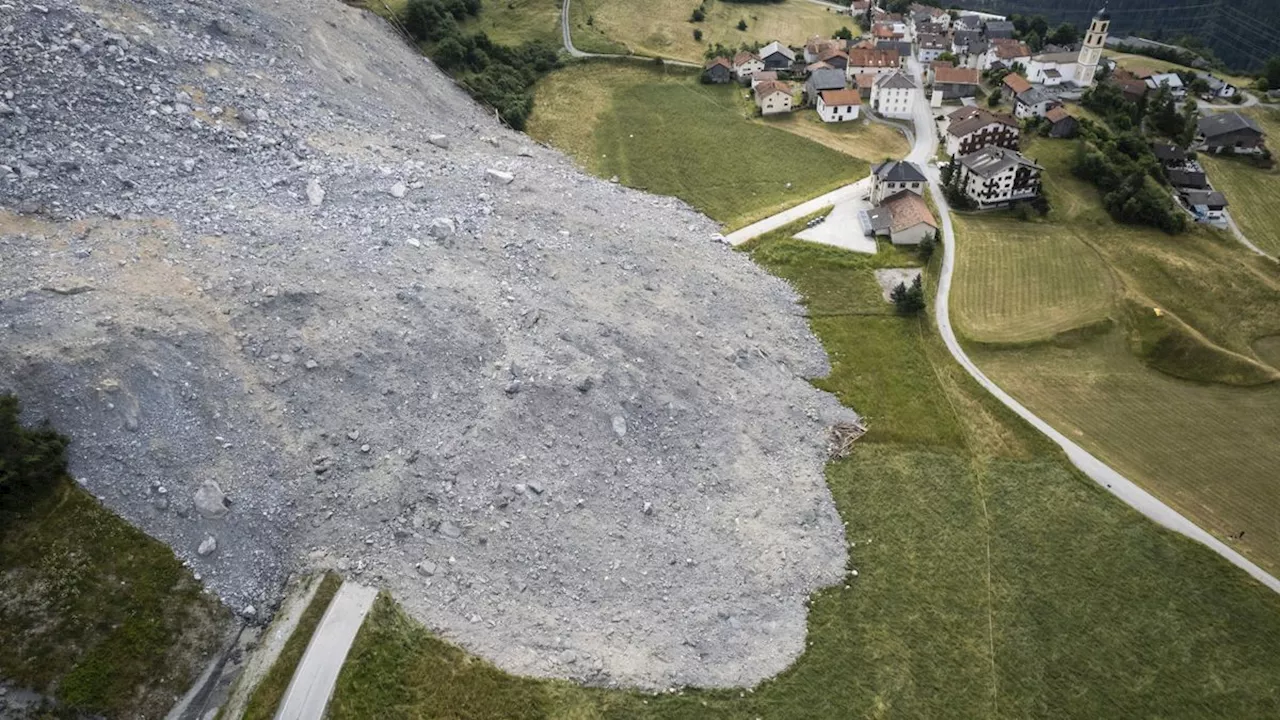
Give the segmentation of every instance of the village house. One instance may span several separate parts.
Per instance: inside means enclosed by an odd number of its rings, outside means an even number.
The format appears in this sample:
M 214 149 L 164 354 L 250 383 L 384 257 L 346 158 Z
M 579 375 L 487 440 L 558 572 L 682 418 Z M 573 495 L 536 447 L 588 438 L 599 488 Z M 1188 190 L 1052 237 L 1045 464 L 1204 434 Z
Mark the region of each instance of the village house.
M 1001 85 L 1001 89 L 1004 94 L 1009 97 L 1013 97 L 1020 93 L 1030 90 L 1032 86 L 1027 79 L 1018 73 L 1010 72 L 1003 77 Z
M 1026 158 L 1018 152 L 1007 148 L 993 146 L 959 157 L 958 165 L 958 185 L 962 192 L 981 209 L 994 208 L 1037 197 L 1041 188 L 1040 178 L 1043 168 Z
M 808 65 L 805 67 L 804 72 L 805 77 L 809 77 L 815 71 L 823 69 L 832 69 L 832 66 L 824 62 L 819 61 Z
M 1197 166 L 1192 167 L 1182 166 L 1165 168 L 1165 174 L 1172 187 L 1180 189 L 1189 189 L 1206 190 L 1210 188 L 1205 171 Z
M 958 57 L 973 52 L 977 52 L 976 46 L 982 45 L 982 52 L 985 52 L 987 45 L 979 30 L 956 30 L 952 36 L 951 45 L 951 51 Z
M 1191 189 L 1180 191 L 1180 198 L 1198 221 L 1219 221 L 1223 220 L 1228 203 L 1225 197 L 1221 192 L 1209 190 Z
M 1012 38 L 1015 30 L 1014 23 L 1006 20 L 989 20 L 984 25 L 984 34 L 989 39 L 999 39 Z
M 956 171 L 960 176 L 958 183 L 961 191 L 981 209 L 996 208 L 1038 196 L 1041 189 L 1041 175 L 1043 168 L 1024 157 L 1019 151 L 992 146 L 961 156 Z
M 900 61 L 900 67 L 909 58 L 913 55 L 913 46 L 911 42 L 902 40 L 880 40 L 875 43 L 875 48 L 884 51 L 891 51 L 897 53 Z
M 949 44 L 944 36 L 930 33 L 918 33 L 918 50 L 917 55 L 920 62 L 925 64 L 932 63 L 940 55 L 949 50 Z
M 774 41 L 760 49 L 759 56 L 763 63 L 765 70 L 789 70 L 795 62 L 795 52 L 778 41 Z
M 981 33 L 983 27 L 983 23 L 981 17 L 971 12 L 962 12 L 952 21 L 953 28 L 957 30 L 972 31 Z
M 745 51 L 737 53 L 732 62 L 732 68 L 734 76 L 741 82 L 745 84 L 757 73 L 764 70 L 764 64 L 756 54 L 750 52 Z
M 853 77 L 854 82 L 861 98 L 868 101 L 870 100 L 872 87 L 878 76 L 870 74 L 860 74 Z
M 873 110 L 884 117 L 909 118 L 913 116 L 916 101 L 920 91 L 915 82 L 906 73 L 896 72 L 878 77 L 872 87 L 871 96 L 871 105 Z
M 777 71 L 771 71 L 763 70 L 755 73 L 751 78 L 751 86 L 753 90 L 759 83 L 778 81 L 779 77 Z
M 831 67 L 846 71 L 849 63 L 849 58 L 846 52 L 838 48 L 829 48 L 821 53 L 818 58 L 818 62 L 823 62 Z
M 1203 96 L 1207 99 L 1229 99 L 1236 96 L 1238 91 L 1235 86 L 1208 73 L 1201 72 L 1197 72 L 1196 77 L 1205 82 L 1209 89 Z
M 840 50 L 842 46 L 842 42 L 838 40 L 830 38 L 825 38 L 816 35 L 809 38 L 804 47 L 803 56 L 805 63 L 810 64 L 819 61 L 823 52 L 830 50 Z
M 707 82 L 715 84 L 722 84 L 731 82 L 733 74 L 732 68 L 732 64 L 729 59 L 722 57 L 717 57 L 705 64 L 703 75 Z
M 1110 76 L 1107 81 L 1121 90 L 1124 97 L 1130 102 L 1137 102 L 1149 91 L 1146 83 L 1131 72 L 1118 67 Z
M 871 185 L 870 202 L 874 205 L 879 205 L 888 197 L 901 191 L 908 191 L 922 196 L 928 180 L 919 166 L 907 161 L 888 160 L 871 167 Z
M 881 40 L 903 40 L 905 37 L 905 32 L 899 32 L 895 30 L 893 25 L 888 23 L 874 23 L 870 33 L 871 37 L 878 41 Z
M 1014 104 L 1015 116 L 1021 119 L 1032 117 L 1044 117 L 1049 108 L 1059 103 L 1056 97 L 1048 93 L 1042 87 L 1032 87 L 1031 89 L 1016 95 Z
M 858 119 L 861 105 L 861 99 L 856 89 L 825 90 L 819 93 L 816 109 L 820 118 L 825 122 L 844 122 Z
M 899 68 L 900 58 L 898 53 L 892 50 L 886 51 L 873 48 L 854 48 L 849 51 L 847 73 L 850 77 L 861 74 L 884 75 L 895 71 Z
M 957 68 L 948 62 L 935 62 L 930 72 L 933 79 L 932 85 L 935 92 L 941 92 L 944 100 L 956 99 L 975 96 L 979 85 L 979 70 L 972 68 Z
M 1175 100 L 1180 100 L 1186 97 L 1186 89 L 1180 77 L 1177 73 L 1154 73 L 1145 78 L 1145 82 L 1148 88 L 1152 90 L 1156 90 L 1163 86 L 1167 86 L 1171 94 Z
M 756 104 L 764 116 L 791 112 L 793 99 L 792 87 L 787 83 L 775 80 L 756 82 L 753 90 Z
M 938 228 L 937 222 L 922 197 L 910 191 L 901 191 L 884 199 L 879 209 L 887 211 L 889 216 L 888 231 L 891 242 L 895 245 L 918 245 L 927 238 L 933 237 Z
M 997 61 L 1004 63 L 1004 67 L 1012 67 L 1016 62 L 1024 67 L 1028 66 L 1031 61 L 1032 54 L 1029 46 L 1019 40 L 1005 39 L 1000 39 L 991 42 L 985 60 L 985 67 L 989 67 Z
M 846 76 L 843 70 L 831 68 L 816 69 L 810 74 L 804 85 L 804 97 L 807 105 L 816 105 L 819 93 L 829 90 L 843 90 L 846 86 Z
M 1018 121 L 1009 115 L 997 114 L 975 107 L 964 107 L 955 111 L 950 115 L 944 135 L 946 153 L 950 156 L 967 155 L 989 146 L 997 146 L 1015 150 L 1019 148 L 1020 130 Z
M 1264 146 L 1264 133 L 1254 120 L 1237 112 L 1222 112 L 1208 115 L 1198 120 L 1195 144 L 1212 153 L 1250 153 L 1259 152 Z
M 1047 110 L 1045 117 L 1049 124 L 1049 137 L 1060 139 L 1072 138 L 1077 134 L 1079 125 L 1077 120 L 1060 105 L 1056 105 Z

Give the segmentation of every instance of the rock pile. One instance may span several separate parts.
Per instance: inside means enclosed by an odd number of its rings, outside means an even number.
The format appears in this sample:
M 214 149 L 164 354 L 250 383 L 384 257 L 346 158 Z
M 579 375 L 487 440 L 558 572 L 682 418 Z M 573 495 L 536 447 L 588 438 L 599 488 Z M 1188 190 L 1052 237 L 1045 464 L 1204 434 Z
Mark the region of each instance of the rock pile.
M 379 19 L 330 0 L 226 0 L 14 3 L 0 2 L 0 224 L 0 391 L 18 391 L 33 417 L 48 417 L 72 437 L 72 471 L 104 503 L 171 546 L 239 613 L 264 619 L 287 572 L 304 565 L 332 567 L 391 589 L 410 611 L 450 638 L 514 671 L 646 686 L 751 684 L 784 668 L 804 648 L 806 595 L 844 575 L 844 536 L 822 475 L 827 427 L 848 414 L 804 380 L 827 370 L 788 287 L 709 238 L 717 228 L 687 206 L 585 176 L 559 155 L 499 126 L 428 63 L 403 46 Z

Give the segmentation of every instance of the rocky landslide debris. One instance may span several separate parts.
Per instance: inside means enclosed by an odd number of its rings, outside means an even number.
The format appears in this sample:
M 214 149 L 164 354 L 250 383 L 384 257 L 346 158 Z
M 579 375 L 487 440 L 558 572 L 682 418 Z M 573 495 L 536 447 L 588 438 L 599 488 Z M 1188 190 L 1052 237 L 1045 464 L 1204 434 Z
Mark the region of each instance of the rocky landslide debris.
M 325 566 L 391 590 L 409 611 L 446 636 L 516 672 L 649 687 L 753 684 L 785 668 L 804 647 L 806 596 L 844 577 L 844 535 L 822 475 L 827 427 L 850 414 L 805 381 L 828 370 L 788 286 L 712 240 L 716 226 L 677 200 L 645 195 L 581 174 L 563 157 L 503 128 L 371 15 L 328 0 L 223 0 L 18 3 L 0 0 L 0 389 L 21 393 L 32 418 L 48 417 L 73 438 L 70 468 L 84 486 L 127 519 L 167 543 L 242 616 L 266 622 L 288 571 Z

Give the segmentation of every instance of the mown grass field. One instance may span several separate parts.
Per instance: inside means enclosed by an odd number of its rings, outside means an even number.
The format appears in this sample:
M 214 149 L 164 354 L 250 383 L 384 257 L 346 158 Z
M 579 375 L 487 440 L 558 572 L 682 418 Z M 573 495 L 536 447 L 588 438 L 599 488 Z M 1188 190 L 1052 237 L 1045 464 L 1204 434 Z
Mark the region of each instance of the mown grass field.
M 766 43 L 776 40 L 798 47 L 814 34 L 829 37 L 840 28 L 847 27 L 856 35 L 859 31 L 857 23 L 850 17 L 837 14 L 831 9 L 801 0 L 785 0 L 779 3 L 734 3 L 721 0 L 705 0 L 706 18 L 702 23 L 690 23 L 691 14 L 698 5 L 697 0 L 572 0 L 575 13 L 579 4 L 593 22 L 592 27 L 614 42 L 621 43 L 635 53 L 701 63 L 707 46 L 717 43 L 736 48 L 744 43 Z M 692 35 L 695 29 L 703 31 L 703 39 L 697 42 Z M 737 29 L 739 20 L 745 20 L 749 26 L 744 32 Z
M 65 716 L 162 717 L 202 671 L 204 662 L 220 647 L 231 616 L 215 597 L 207 595 L 168 547 L 141 532 L 102 506 L 68 478 L 47 496 L 14 516 L 0 515 L 0 678 L 56 697 L 64 706 Z
M 905 156 L 911 149 L 905 138 L 900 132 L 885 125 L 864 120 L 844 123 L 825 123 L 818 116 L 816 110 L 804 109 L 788 114 L 759 118 L 757 122 L 773 128 L 781 129 L 868 162 L 877 162 L 885 158 L 899 158 Z
M 750 691 L 687 691 L 660 695 L 582 687 L 566 682 L 514 677 L 437 639 L 382 597 L 357 638 L 330 705 L 332 718 L 593 718 L 626 719 L 936 717 L 1026 718 L 1175 717 L 1265 717 L 1280 714 L 1280 598 L 1198 545 L 1161 530 L 1070 469 L 1054 449 L 985 394 L 951 361 L 928 319 L 893 316 L 875 288 L 873 268 L 911 264 L 913 257 L 888 248 L 870 257 L 787 239 L 799 224 L 748 244 L 754 259 L 795 284 L 835 367 L 824 383 L 871 418 L 871 429 L 849 458 L 828 465 L 828 482 L 847 527 L 854 580 L 815 594 L 809 609 L 809 648 L 793 667 Z
M 1223 192 L 1228 200 L 1230 214 L 1247 238 L 1257 246 L 1274 256 L 1280 256 L 1280 168 L 1261 169 L 1242 159 L 1202 154 L 1200 158 L 1214 188 Z M 1280 152 L 1280 110 L 1269 108 L 1250 108 L 1241 111 L 1256 120 L 1263 129 L 1273 152 Z
M 1029 320 L 1071 307 L 1051 329 L 1058 333 L 1073 321 L 1080 327 L 1107 315 L 1117 323 L 1109 332 L 1080 334 L 1069 341 L 1003 349 L 977 345 L 969 349 L 986 373 L 1037 413 L 1153 493 L 1273 572 L 1280 568 L 1280 482 L 1280 393 L 1271 338 L 1280 335 L 1280 271 L 1219 232 L 1200 227 L 1180 236 L 1114 224 L 1101 209 L 1094 189 L 1069 175 L 1070 142 L 1036 140 L 1027 152 L 1047 167 L 1046 182 L 1054 208 L 1047 221 L 1027 223 L 996 216 L 964 216 L 957 222 L 958 248 L 954 319 L 967 340 L 1008 340 L 1021 334 Z M 1070 287 L 1069 303 L 1056 302 L 1042 290 L 1056 281 Z M 1019 263 L 998 263 L 1004 252 L 1015 253 Z M 993 253 L 992 244 L 1012 248 Z
M 739 227 L 865 176 L 870 169 L 868 163 L 801 137 L 754 121 L 743 87 L 700 85 L 692 74 L 620 62 L 578 63 L 550 75 L 539 84 L 533 113 L 527 126 L 530 135 L 569 153 L 588 171 L 605 178 L 617 176 L 622 184 L 680 198 L 730 228 Z

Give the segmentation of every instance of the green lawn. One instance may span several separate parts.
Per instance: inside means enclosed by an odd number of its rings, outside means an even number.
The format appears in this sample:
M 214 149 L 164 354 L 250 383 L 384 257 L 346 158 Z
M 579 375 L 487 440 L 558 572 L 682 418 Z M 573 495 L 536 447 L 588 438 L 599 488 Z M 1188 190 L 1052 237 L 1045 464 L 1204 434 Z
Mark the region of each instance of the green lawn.
M 109 717 L 162 717 L 204 669 L 204 665 L 225 639 L 231 616 L 213 596 L 207 594 L 166 546 L 142 533 L 108 510 L 70 480 L 63 481 L 49 496 L 23 509 L 16 517 L 0 517 L 0 678 L 53 695 L 66 706 L 81 712 Z
M 833 356 L 833 375 L 821 381 L 871 418 L 872 429 L 849 458 L 828 465 L 829 485 L 847 528 L 854 579 L 816 594 L 809 609 L 809 648 L 793 667 L 750 691 L 688 691 L 660 695 L 579 687 L 571 683 L 512 677 L 432 636 L 383 597 L 358 636 L 330 706 L 332 718 L 716 718 L 1009 717 L 1272 717 L 1280 712 L 1280 598 L 1198 545 L 1157 528 L 1072 470 L 1054 449 L 980 390 L 951 362 L 927 319 L 895 317 L 871 286 L 873 268 L 911 264 L 911 257 L 891 248 L 869 258 L 787 239 L 800 223 L 749 244 L 755 260 L 792 282 L 805 298 L 815 329 Z
M 551 74 L 539 84 L 534 111 L 527 126 L 530 135 L 570 153 L 585 169 L 603 178 L 617 176 L 621 183 L 660 194 L 677 196 L 730 228 L 739 227 L 865 176 L 870 168 L 866 162 L 785 131 L 753 121 L 752 107 L 740 86 L 703 86 L 690 74 L 614 62 L 577 64 Z
M 246 705 L 242 720 L 269 720 L 274 716 L 306 649 L 333 597 L 342 585 L 342 578 L 334 573 L 327 573 L 324 577 L 276 660 L 260 681 Z

